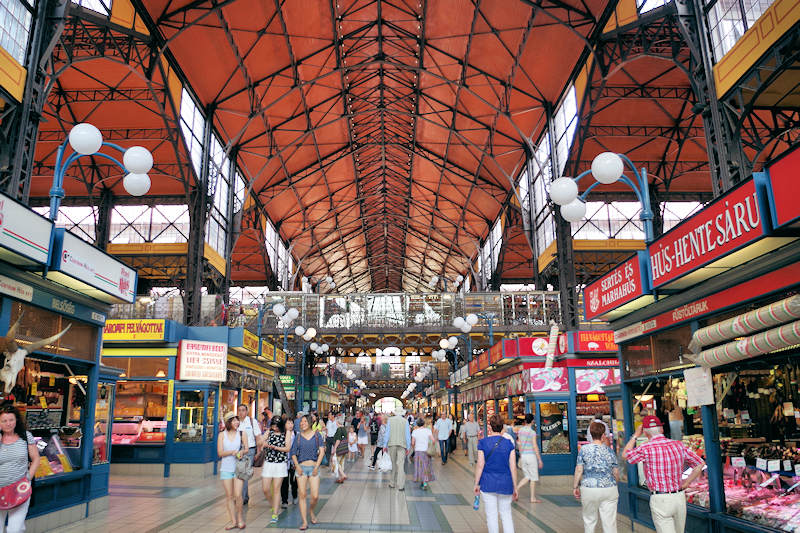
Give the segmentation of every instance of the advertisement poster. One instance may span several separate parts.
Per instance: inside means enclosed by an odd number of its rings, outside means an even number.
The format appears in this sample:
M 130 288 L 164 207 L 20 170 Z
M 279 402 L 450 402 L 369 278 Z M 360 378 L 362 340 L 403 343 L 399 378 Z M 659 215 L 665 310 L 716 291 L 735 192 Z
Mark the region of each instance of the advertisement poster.
M 530 373 L 530 392 L 545 392 L 549 391 L 554 392 L 568 390 L 568 378 L 566 369 L 562 367 L 560 368 L 539 368 L 529 369 Z
M 619 368 L 613 369 L 609 368 L 607 369 L 575 369 L 576 390 L 577 394 L 604 393 L 604 387 L 609 385 L 621 383 Z
M 215 381 L 221 382 L 226 381 L 227 360 L 227 344 L 223 343 L 191 340 L 182 340 L 179 345 L 177 371 L 177 379 L 184 380 Z

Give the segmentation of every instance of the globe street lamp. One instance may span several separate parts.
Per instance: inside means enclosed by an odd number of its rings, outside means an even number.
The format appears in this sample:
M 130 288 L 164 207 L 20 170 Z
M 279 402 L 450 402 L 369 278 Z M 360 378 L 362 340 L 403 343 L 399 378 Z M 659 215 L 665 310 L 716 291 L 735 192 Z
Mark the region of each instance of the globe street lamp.
M 429 288 L 433 289 L 442 281 L 444 292 L 447 292 L 448 283 L 450 283 L 457 288 L 463 281 L 464 279 L 463 275 L 458 275 L 454 280 L 450 280 L 444 276 L 441 277 L 437 275 L 433 275 L 430 280 L 428 284 Z
M 124 188 L 131 196 L 141 196 L 149 192 L 151 181 L 147 173 L 153 168 L 153 156 L 145 147 L 135 146 L 125 149 L 116 144 L 104 141 L 100 130 L 92 124 L 84 123 L 79 123 L 72 128 L 67 138 L 58 148 L 52 186 L 50 192 L 50 220 L 56 220 L 61 202 L 65 195 L 63 184 L 66 173 L 70 166 L 80 158 L 88 156 L 96 156 L 110 160 L 126 173 L 122 183 Z M 124 154 L 122 162 L 110 155 L 98 151 L 104 146 Z M 67 146 L 71 147 L 74 152 L 64 158 Z
M 625 155 L 611 152 L 604 152 L 595 157 L 589 170 L 583 172 L 574 178 L 566 177 L 561 177 L 553 181 L 550 186 L 550 197 L 554 203 L 560 206 L 560 212 L 562 217 L 569 222 L 577 222 L 584 218 L 586 213 L 585 197 L 599 184 L 610 184 L 620 181 L 631 187 L 642 207 L 640 217 L 644 224 L 645 240 L 648 244 L 654 240 L 653 221 L 653 213 L 651 208 L 646 168 L 638 170 L 632 161 Z M 589 186 L 583 193 L 579 195 L 578 181 L 590 174 L 597 180 Z M 625 166 L 629 167 L 633 175 L 633 179 L 624 175 Z

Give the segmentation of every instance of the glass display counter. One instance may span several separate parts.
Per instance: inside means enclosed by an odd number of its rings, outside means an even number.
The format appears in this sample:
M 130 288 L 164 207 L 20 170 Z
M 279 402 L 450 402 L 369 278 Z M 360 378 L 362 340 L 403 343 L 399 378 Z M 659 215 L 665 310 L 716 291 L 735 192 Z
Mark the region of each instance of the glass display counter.
M 539 402 L 540 418 L 541 454 L 569 454 L 571 449 L 569 437 L 568 422 L 567 402 Z
M 204 404 L 205 394 L 201 391 L 187 391 L 178 391 L 175 407 L 175 442 L 203 442 L 203 428 L 206 421 Z
M 601 419 L 611 431 L 612 423 L 610 413 L 610 403 L 604 394 L 580 394 L 576 396 L 576 423 L 577 439 L 580 444 L 589 440 L 587 436 L 589 427 L 593 420 L 597 419 Z
M 153 420 L 162 420 L 166 418 L 168 383 L 164 381 L 121 381 L 117 383 L 114 416 L 115 420 L 135 419 L 135 417 Z

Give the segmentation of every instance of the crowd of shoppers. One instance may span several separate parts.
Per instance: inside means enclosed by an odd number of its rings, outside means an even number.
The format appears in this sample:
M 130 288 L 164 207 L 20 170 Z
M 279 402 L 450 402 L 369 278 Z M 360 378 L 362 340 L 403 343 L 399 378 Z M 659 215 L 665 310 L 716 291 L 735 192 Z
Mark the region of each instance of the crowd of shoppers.
M 513 533 L 512 504 L 525 484 L 530 484 L 530 503 L 540 503 L 535 490 L 543 464 L 533 414 L 517 417 L 513 429 L 496 413 L 488 419 L 486 437 L 472 412 L 461 422 L 444 410 L 435 421 L 433 414 L 411 413 L 399 408 L 389 414 L 358 411 L 348 418 L 342 413 L 328 413 L 324 424 L 316 413 L 301 414 L 294 420 L 265 413 L 259 422 L 249 416 L 247 405 L 224 415 L 217 448 L 230 529 L 245 528 L 243 506 L 248 503 L 247 480 L 241 477 L 242 463 L 263 465 L 261 475 L 264 495 L 271 507 L 271 522 L 278 522 L 279 509 L 295 503 L 300 509 L 302 530 L 317 522 L 315 508 L 319 498 L 320 467 L 327 462 L 338 484 L 346 482 L 345 463 L 363 460 L 372 471 L 383 453 L 381 470 L 388 473 L 388 487 L 405 491 L 406 461 L 410 461 L 414 481 L 424 491 L 437 479 L 432 459 L 438 454 L 445 466 L 460 439 L 470 466 L 474 466 L 476 505 L 483 503 L 488 532 Z M 643 463 L 645 480 L 651 493 L 650 506 L 657 533 L 683 533 L 686 519 L 684 488 L 700 475 L 704 462 L 680 441 L 666 439 L 660 418 L 647 415 L 621 454 L 629 464 Z M 573 493 L 581 502 L 585 533 L 594 533 L 599 523 L 604 533 L 616 533 L 619 468 L 609 429 L 599 416 L 588 426 L 586 443 L 579 446 L 574 476 Z M 0 426 L 3 444 L 0 455 L 13 453 L 20 467 L 6 475 L 0 468 L 0 477 L 24 476 L 23 467 L 35 470 L 39 457 L 20 417 L 11 410 L 0 410 Z M 27 504 L 6 513 L 10 532 L 15 531 L 14 524 L 24 522 Z M 682 480 L 684 464 L 693 467 L 689 477 Z M 648 441 L 634 448 L 635 442 L 644 434 Z M 517 467 L 523 472 L 518 482 Z

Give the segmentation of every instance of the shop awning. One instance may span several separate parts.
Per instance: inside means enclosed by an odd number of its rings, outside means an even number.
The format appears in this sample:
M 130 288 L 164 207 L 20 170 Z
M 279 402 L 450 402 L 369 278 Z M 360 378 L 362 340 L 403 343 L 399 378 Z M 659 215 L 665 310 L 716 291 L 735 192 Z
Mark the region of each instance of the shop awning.
M 742 339 L 703 351 L 698 354 L 687 354 L 689 359 L 702 366 L 713 367 L 766 354 L 800 344 L 800 320 Z
M 697 353 L 701 348 L 756 332 L 794 320 L 800 319 L 800 295 L 796 295 L 780 301 L 698 330 L 693 334 L 692 339 L 688 347 L 691 353 Z

